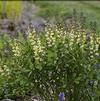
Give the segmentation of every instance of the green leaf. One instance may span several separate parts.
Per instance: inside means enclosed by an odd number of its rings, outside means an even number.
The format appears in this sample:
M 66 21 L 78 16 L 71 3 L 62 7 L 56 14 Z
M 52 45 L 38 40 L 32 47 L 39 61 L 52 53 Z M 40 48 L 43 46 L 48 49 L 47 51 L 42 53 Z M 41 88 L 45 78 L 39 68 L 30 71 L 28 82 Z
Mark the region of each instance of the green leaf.
M 74 82 L 77 84 L 79 84 L 80 83 L 81 77 L 77 77 Z

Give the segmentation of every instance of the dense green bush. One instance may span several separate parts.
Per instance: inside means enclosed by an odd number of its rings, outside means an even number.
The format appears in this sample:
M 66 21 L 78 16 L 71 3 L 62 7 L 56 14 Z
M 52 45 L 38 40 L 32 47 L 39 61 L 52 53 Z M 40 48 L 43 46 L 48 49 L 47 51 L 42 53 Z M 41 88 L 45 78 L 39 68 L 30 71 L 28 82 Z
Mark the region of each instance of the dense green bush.
M 64 27 L 60 27 L 56 25 L 53 28 L 51 25 L 47 25 L 43 34 L 38 34 L 35 30 L 34 28 L 31 32 L 31 30 L 28 31 L 28 36 L 25 40 L 21 34 L 19 34 L 19 37 L 15 39 L 15 38 L 11 39 L 8 37 L 5 38 L 5 36 L 1 38 L 0 47 L 0 58 L 1 56 L 0 69 L 1 74 L 0 81 L 0 97 L 7 98 L 23 97 L 30 93 L 40 94 L 41 98 L 47 101 L 56 101 L 58 100 L 58 96 L 60 92 L 64 92 L 66 101 L 100 101 L 100 70 L 99 66 L 100 56 L 100 39 L 99 35 L 92 31 L 87 31 L 87 29 L 83 29 L 80 25 L 76 26 L 74 24 L 71 26 L 66 30 L 65 31 Z

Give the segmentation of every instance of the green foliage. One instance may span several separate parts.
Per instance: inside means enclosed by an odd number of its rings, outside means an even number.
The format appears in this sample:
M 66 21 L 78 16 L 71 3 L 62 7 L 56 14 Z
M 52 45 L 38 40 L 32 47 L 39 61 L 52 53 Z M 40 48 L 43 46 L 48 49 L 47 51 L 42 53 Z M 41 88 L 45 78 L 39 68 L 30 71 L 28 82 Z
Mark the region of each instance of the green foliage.
M 22 5 L 22 1 L 0 1 L 0 18 L 4 18 L 5 17 L 9 18 L 13 18 L 17 17 L 21 14 L 23 6 Z
M 49 18 L 47 17 L 51 18 L 55 16 L 61 16 L 59 17 L 63 16 L 62 17 L 69 14 L 67 11 L 67 9 L 62 3 L 61 7 L 59 4 L 55 3 L 55 0 L 54 3 L 52 3 L 48 1 L 40 2 L 42 1 L 34 1 L 35 4 L 40 7 L 40 12 L 39 10 L 38 15 L 44 18 Z M 59 6 L 59 7 L 58 8 L 58 6 Z
M 26 96 L 29 92 L 33 93 L 38 94 L 42 97 L 41 98 L 46 100 L 47 101 L 56 101 L 58 100 L 58 96 L 60 92 L 64 92 L 66 101 L 99 101 L 100 99 L 100 76 L 99 78 L 100 71 L 98 65 L 100 58 L 96 58 L 100 56 L 100 49 L 99 51 L 100 45 L 100 38 L 95 32 L 87 31 L 86 29 L 82 29 L 82 27 L 73 25 L 66 31 L 63 27 L 59 28 L 59 26 L 55 25 L 54 28 L 50 26 L 45 27 L 45 31 L 44 34 L 40 35 L 37 34 L 35 30 L 31 31 L 29 30 L 27 39 L 24 39 L 22 35 L 20 34 L 18 38 L 16 40 L 15 38 L 11 39 L 7 37 L 6 36 L 7 40 L 3 41 L 6 37 L 2 38 L 2 43 L 0 51 L 1 62 L 0 63 L 1 74 L 0 83 L 0 96 L 6 98 L 13 98 L 21 96 L 22 97 Z M 93 83 L 90 82 L 93 81 Z
M 35 3 L 39 8 L 40 6 L 40 9 L 38 13 L 38 15 L 47 19 L 48 18 L 50 19 L 55 16 L 58 17 L 59 15 L 62 19 L 63 17 L 65 18 L 70 17 L 71 13 L 73 10 L 74 9 L 76 9 L 76 11 L 81 12 L 83 12 L 86 16 L 87 14 L 87 22 L 89 23 L 91 21 L 96 21 L 98 26 L 100 26 L 100 18 L 99 20 L 100 16 L 100 7 L 99 3 L 100 3 L 99 1 L 52 1 L 54 2 L 50 1 L 33 1 L 33 3 Z M 80 14 L 77 14 L 78 17 Z M 98 27 L 97 29 L 100 31 Z M 96 16 L 93 16 L 94 15 Z M 89 27 L 89 24 L 88 25 Z

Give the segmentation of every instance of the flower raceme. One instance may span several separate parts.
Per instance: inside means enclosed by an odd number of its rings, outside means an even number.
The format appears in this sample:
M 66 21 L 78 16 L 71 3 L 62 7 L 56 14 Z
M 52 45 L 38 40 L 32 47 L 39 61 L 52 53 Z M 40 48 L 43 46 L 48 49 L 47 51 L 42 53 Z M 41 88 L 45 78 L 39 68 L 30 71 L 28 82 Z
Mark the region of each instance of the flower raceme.
M 51 46 L 55 45 L 55 39 L 56 41 L 55 34 L 52 30 L 50 31 L 47 30 L 45 36 L 48 48 L 49 47 L 53 47 Z
M 41 44 L 40 38 L 37 38 L 36 42 L 36 46 L 35 44 L 33 48 L 34 52 L 34 56 L 35 60 L 42 61 L 43 58 L 42 58 L 45 54 L 45 50 L 44 52 L 45 46 L 44 48 Z
M 44 52 L 45 47 L 43 46 L 42 46 L 40 38 L 37 36 L 36 35 L 35 29 L 34 28 L 33 32 L 29 32 L 29 36 L 28 39 L 29 37 L 29 42 L 32 48 L 34 54 L 33 58 L 34 57 L 36 61 L 42 61 L 43 58 L 42 58 L 45 54 L 45 50 Z
M 20 45 L 19 41 L 18 43 L 17 40 L 14 40 L 14 43 L 12 45 L 12 52 L 15 54 L 13 55 L 18 57 L 21 56 L 21 50 L 22 52 Z

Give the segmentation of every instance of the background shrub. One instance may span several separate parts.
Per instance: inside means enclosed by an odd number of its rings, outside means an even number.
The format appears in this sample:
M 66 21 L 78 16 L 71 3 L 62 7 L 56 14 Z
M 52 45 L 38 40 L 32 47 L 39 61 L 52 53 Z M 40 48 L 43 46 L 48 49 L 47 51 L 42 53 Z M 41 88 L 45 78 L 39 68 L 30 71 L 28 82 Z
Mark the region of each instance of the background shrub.
M 23 8 L 22 1 L 9 1 L 11 2 L 7 1 L 0 1 L 0 18 L 14 18 L 14 19 L 20 15 L 22 11 Z

